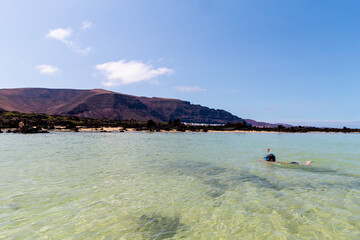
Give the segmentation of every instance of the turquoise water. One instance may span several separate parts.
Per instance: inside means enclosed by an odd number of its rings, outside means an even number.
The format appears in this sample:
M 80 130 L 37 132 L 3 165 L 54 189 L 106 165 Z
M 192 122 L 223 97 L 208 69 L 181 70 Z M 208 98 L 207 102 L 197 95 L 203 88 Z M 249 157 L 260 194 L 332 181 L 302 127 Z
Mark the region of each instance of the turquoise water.
M 0 134 L 0 239 L 207 239 L 360 239 L 360 134 L 326 134 L 322 133 L 300 134 L 256 133 L 150 133 L 126 132 L 122 133 L 54 133 L 39 135 Z M 262 158 L 266 153 L 266 148 L 271 148 L 279 161 L 315 161 L 311 167 L 266 163 Z

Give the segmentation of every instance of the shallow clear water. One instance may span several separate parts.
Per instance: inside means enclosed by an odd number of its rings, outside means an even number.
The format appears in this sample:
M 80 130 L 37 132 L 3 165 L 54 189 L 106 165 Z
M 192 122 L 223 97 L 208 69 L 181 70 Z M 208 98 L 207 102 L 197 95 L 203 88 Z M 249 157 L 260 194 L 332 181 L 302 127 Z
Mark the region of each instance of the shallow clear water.
M 301 134 L 254 133 L 148 133 L 127 132 L 123 133 L 54 133 L 39 135 L 0 134 L 0 239 L 197 239 L 360 239 L 360 134 L 325 134 L 321 133 Z M 271 148 L 279 161 L 315 161 L 311 167 L 265 163 L 263 159 L 267 148 Z

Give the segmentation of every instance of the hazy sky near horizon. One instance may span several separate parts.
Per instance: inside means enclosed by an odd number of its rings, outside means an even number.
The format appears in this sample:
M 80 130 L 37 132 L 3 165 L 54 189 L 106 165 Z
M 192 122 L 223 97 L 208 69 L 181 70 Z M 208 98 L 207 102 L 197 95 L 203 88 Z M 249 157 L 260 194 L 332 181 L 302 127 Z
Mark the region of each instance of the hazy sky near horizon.
M 3 1 L 0 10 L 0 88 L 36 87 L 89 89 L 98 88 L 139 96 L 177 98 L 213 108 L 224 109 L 240 117 L 271 122 L 283 122 L 303 125 L 360 127 L 360 1 L 304 0 L 245 0 L 66 0 L 59 1 L 49 0 L 26 1 L 28 0 Z

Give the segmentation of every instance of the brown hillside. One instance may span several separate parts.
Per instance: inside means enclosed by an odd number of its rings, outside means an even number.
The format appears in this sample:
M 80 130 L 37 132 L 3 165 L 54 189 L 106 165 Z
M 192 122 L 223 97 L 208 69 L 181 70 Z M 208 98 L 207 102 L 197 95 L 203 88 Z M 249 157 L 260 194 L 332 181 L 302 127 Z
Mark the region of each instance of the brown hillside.
M 39 113 L 63 115 L 69 115 L 94 118 L 104 118 L 124 120 L 126 119 L 143 120 L 167 121 L 170 119 L 180 119 L 184 122 L 209 123 L 214 123 L 223 124 L 229 122 L 238 122 L 243 120 L 223 110 L 218 110 L 212 109 L 198 105 L 194 105 L 189 102 L 173 99 L 139 97 L 117 93 L 100 89 L 88 90 L 58 89 L 30 88 L 22 88 L 20 89 L 0 89 L 0 109 L 7 111 L 15 111 L 27 113 Z

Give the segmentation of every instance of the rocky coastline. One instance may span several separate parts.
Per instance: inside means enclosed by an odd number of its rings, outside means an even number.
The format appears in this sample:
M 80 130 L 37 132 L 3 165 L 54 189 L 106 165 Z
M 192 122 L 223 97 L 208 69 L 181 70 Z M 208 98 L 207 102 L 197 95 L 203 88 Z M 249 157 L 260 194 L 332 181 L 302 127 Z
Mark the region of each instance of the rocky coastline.
M 34 114 L 0 111 L 0 133 L 16 133 L 31 134 L 38 133 L 61 132 L 119 132 L 132 131 L 155 132 L 271 132 L 294 133 L 321 132 L 348 133 L 360 133 L 360 129 L 340 128 L 326 128 L 295 126 L 287 127 L 280 125 L 276 128 L 262 127 L 255 127 L 244 122 L 232 123 L 228 123 L 224 125 L 217 125 L 195 124 L 183 123 L 180 119 L 170 120 L 167 122 L 156 122 L 152 120 L 145 121 L 127 120 L 97 119 L 72 116 L 66 116 L 39 114 Z M 19 122 L 23 122 L 23 126 L 19 127 Z

